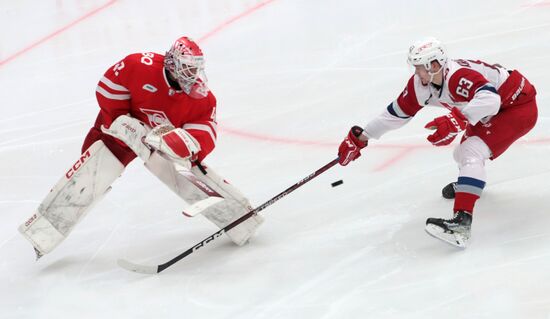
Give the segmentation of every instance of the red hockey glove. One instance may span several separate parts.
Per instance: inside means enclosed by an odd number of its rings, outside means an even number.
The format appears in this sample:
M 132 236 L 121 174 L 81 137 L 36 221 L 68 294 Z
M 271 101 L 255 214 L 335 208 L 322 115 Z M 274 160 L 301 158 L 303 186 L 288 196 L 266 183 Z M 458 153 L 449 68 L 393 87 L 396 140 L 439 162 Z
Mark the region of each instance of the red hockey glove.
M 340 145 L 338 150 L 339 162 L 340 165 L 345 166 L 354 160 L 361 156 L 360 150 L 364 148 L 368 145 L 368 140 L 362 141 L 359 138 L 363 131 L 361 127 L 357 126 L 353 126 L 350 130 L 347 136 L 344 140 Z
M 432 134 L 427 137 L 427 138 L 433 145 L 438 146 L 442 146 L 450 144 L 460 132 L 464 130 L 468 126 L 468 121 L 464 115 L 456 107 L 451 109 L 450 113 L 444 116 L 438 117 L 433 120 L 425 125 L 425 128 L 433 130 L 437 130 Z

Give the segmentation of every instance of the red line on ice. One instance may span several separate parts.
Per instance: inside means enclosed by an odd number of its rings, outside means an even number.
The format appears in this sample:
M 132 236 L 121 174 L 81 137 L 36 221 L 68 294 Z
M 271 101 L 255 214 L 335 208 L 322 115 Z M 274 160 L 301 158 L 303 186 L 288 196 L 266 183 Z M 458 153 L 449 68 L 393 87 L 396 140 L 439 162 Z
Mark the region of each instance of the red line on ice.
M 520 6 L 525 7 L 546 7 L 550 6 L 550 1 L 541 1 L 543 2 L 538 2 L 531 4 L 523 4 Z
M 319 141 L 281 137 L 273 136 L 235 129 L 224 126 L 220 129 L 228 134 L 252 140 L 257 140 L 267 142 L 308 146 L 327 147 L 334 148 L 334 152 L 339 143 L 333 142 Z M 222 31 L 232 24 L 253 13 L 265 6 L 275 1 L 276 0 L 267 0 L 256 5 L 233 17 L 223 22 L 201 37 L 196 41 L 200 43 Z M 426 146 L 402 145 L 378 145 L 375 147 L 385 148 L 400 149 L 396 155 L 387 161 L 381 164 L 376 170 L 382 170 L 384 169 L 416 149 L 425 147 Z
M 220 126 L 220 130 L 228 134 L 240 137 L 246 139 L 255 140 L 273 143 L 277 143 L 291 145 L 332 148 L 336 152 L 339 142 L 322 141 L 301 139 L 290 138 L 273 136 L 265 134 L 253 133 L 246 131 L 230 128 L 226 126 Z M 423 144 L 377 144 L 368 146 L 368 148 L 393 149 L 394 155 L 374 168 L 374 171 L 382 171 L 403 159 L 407 156 L 418 150 L 432 148 L 434 147 L 427 142 Z M 546 144 L 550 143 L 550 138 L 542 137 L 543 138 L 523 139 L 515 143 L 518 144 L 527 145 L 540 144 Z M 455 147 L 456 144 L 445 147 Z
M 388 159 L 379 165 L 373 170 L 375 171 L 382 171 L 397 162 L 402 159 L 410 153 L 411 153 L 421 147 L 417 146 L 411 146 L 409 147 L 403 148 L 401 151 L 397 152 L 394 156 L 389 159 Z
M 88 18 L 96 14 L 110 6 L 118 0 L 112 0 L 99 7 L 88 12 L 82 16 L 73 21 L 57 30 L 34 42 L 4 59 L 0 61 L 0 67 L 8 63 L 29 51 L 59 35 L 74 26 Z
M 219 25 L 199 38 L 196 42 L 202 42 L 205 40 L 218 33 L 230 25 L 243 18 L 255 12 L 261 8 L 275 1 L 276 0 L 268 0 L 257 4 L 253 6 L 241 13 L 223 22 Z
M 280 137 L 261 134 L 238 130 L 226 127 L 221 129 L 229 134 L 242 137 L 247 139 L 258 140 L 276 143 L 291 144 L 307 146 L 328 147 L 336 149 L 338 142 L 333 142 L 319 141 Z M 66 31 L 81 22 L 105 9 L 115 3 L 118 0 L 111 0 L 103 5 L 90 11 L 68 24 L 9 56 L 5 59 L 0 61 L 0 67 L 10 62 L 20 56 Z M 385 144 L 373 146 L 377 148 L 396 149 L 396 154 L 392 157 L 375 168 L 375 172 L 385 169 L 417 149 L 428 147 L 430 145 Z M 276 0 L 266 0 L 251 7 L 239 14 L 226 20 L 199 38 L 197 42 L 202 42 L 220 32 L 232 24 L 253 13 Z M 519 142 L 523 144 L 548 143 L 550 139 L 546 138 L 531 140 Z M 550 1 L 545 1 L 541 3 L 545 5 L 550 3 Z
M 320 141 L 306 140 L 273 136 L 246 131 L 234 129 L 225 126 L 221 126 L 220 129 L 225 132 L 229 134 L 252 140 L 257 140 L 285 144 L 293 144 L 305 146 L 337 147 L 338 143 Z

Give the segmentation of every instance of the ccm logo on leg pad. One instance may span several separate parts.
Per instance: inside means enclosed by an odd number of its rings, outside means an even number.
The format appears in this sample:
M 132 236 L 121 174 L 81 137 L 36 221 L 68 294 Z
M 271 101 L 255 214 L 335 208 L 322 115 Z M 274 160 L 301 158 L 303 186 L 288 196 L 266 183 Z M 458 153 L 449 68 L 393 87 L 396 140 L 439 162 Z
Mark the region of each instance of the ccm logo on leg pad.
M 82 154 L 82 155 L 78 161 L 69 169 L 65 175 L 66 178 L 69 179 L 73 176 L 84 163 L 91 155 L 89 150 Z

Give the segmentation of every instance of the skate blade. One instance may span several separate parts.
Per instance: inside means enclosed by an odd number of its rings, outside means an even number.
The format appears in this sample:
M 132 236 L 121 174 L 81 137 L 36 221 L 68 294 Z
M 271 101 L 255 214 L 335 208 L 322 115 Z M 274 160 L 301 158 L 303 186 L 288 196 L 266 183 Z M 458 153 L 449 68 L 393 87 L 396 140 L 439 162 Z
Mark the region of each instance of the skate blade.
M 443 241 L 453 246 L 458 247 L 464 249 L 467 247 L 468 241 L 469 239 L 462 235 L 454 233 L 448 233 L 442 228 L 438 226 L 431 224 L 426 225 L 425 230 L 429 235 L 433 237 Z

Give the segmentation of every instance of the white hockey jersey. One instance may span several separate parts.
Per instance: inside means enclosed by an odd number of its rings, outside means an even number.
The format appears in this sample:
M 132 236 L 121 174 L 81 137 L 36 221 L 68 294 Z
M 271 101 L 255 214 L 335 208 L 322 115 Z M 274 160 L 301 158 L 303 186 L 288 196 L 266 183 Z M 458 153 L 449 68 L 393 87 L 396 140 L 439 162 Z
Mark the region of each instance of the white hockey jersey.
M 387 107 L 385 111 L 365 126 L 365 133 L 369 139 L 373 138 L 377 139 L 390 130 L 396 129 L 406 124 L 418 111 L 427 106 L 443 107 L 449 109 L 456 107 L 465 115 L 471 125 L 475 125 L 480 121 L 484 122 L 488 120 L 500 110 L 501 100 L 498 90 L 509 76 L 509 72 L 503 67 L 497 64 L 493 65 L 477 60 L 449 60 L 444 66 L 443 82 L 441 88 L 436 88 L 433 84 L 424 85 L 416 74 L 411 77 L 402 93 Z

